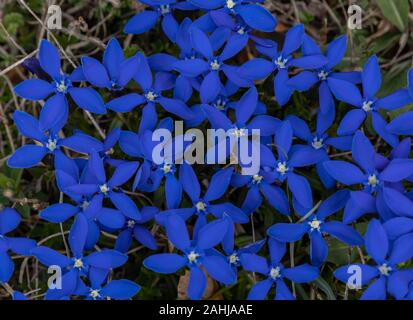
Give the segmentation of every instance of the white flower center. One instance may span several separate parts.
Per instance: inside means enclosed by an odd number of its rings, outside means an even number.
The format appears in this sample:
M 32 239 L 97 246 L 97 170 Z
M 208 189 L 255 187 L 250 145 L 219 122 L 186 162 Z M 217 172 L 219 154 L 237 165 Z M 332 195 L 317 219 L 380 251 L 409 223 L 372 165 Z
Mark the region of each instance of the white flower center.
M 377 178 L 377 177 L 374 173 L 373 175 L 369 175 L 368 180 L 368 185 L 372 187 L 376 187 L 378 185 L 379 181 Z
M 85 200 L 85 202 L 84 200 L 81 206 L 83 210 L 86 210 L 90 203 L 89 202 Z
M 216 60 L 213 60 L 210 64 L 211 69 L 215 71 L 218 71 L 219 70 L 221 66 L 219 62 L 217 61 L 219 60 L 214 59 Z
M 381 274 L 386 276 L 390 275 L 389 274 L 392 270 L 392 268 L 385 263 L 383 264 L 378 268 Z
M 254 175 L 253 176 L 252 178 L 254 183 L 258 184 L 262 182 L 263 177 L 260 175 L 256 175 L 258 174 Z
M 47 144 L 46 143 L 46 148 L 48 148 L 52 153 L 57 147 L 57 141 L 58 140 L 49 138 Z
M 155 100 L 158 96 L 157 94 L 152 91 L 150 91 L 146 93 L 145 96 L 146 99 L 151 102 L 155 101 Z
M 324 70 L 321 70 L 318 74 L 318 78 L 323 81 L 326 80 L 329 74 L 329 73 Z
M 214 105 L 216 109 L 221 110 L 221 111 L 225 110 L 226 102 L 226 101 L 220 98 L 219 98 Z
M 165 163 L 162 168 L 162 171 L 166 174 L 172 171 L 172 165 L 167 163 Z
M 234 253 L 230 255 L 229 260 L 230 264 L 236 264 L 239 260 L 239 258 L 236 253 Z
M 247 130 L 243 128 L 235 128 L 234 130 L 233 128 L 232 135 L 233 135 L 238 138 L 242 137 L 247 135 Z
M 128 220 L 127 223 L 127 227 L 129 228 L 133 228 L 135 225 L 135 221 L 133 220 Z
M 278 267 L 274 267 L 276 268 L 271 268 L 270 273 L 270 277 L 274 280 L 280 277 L 280 268 Z
M 277 166 L 276 171 L 280 173 L 282 175 L 284 175 L 289 169 L 286 164 L 286 162 L 279 162 Z
M 315 219 L 307 223 L 310 225 L 312 231 L 315 230 L 320 231 L 320 226 L 322 223 L 322 221 Z
M 95 289 L 91 289 L 89 295 L 92 299 L 96 299 L 101 297 L 100 292 L 99 294 L 100 290 Z
M 285 69 L 286 67 L 286 65 L 288 61 L 288 59 L 285 59 L 280 56 L 274 61 L 274 64 L 280 69 Z
M 235 7 L 236 3 L 232 0 L 227 0 L 226 3 L 226 7 L 229 9 L 233 9 Z
M 195 206 L 198 212 L 201 211 L 205 211 L 206 208 L 206 204 L 205 203 L 200 201 L 201 202 L 197 202 Z
M 105 194 L 111 189 L 106 185 L 108 184 L 104 184 L 99 186 L 100 191 L 104 194 Z
M 66 84 L 65 80 L 60 80 L 62 81 L 56 82 L 56 90 L 61 93 L 66 93 L 68 89 L 68 85 Z
M 190 263 L 192 263 L 196 262 L 198 257 L 199 257 L 199 254 L 194 251 L 191 251 L 187 256 L 188 259 Z
M 317 150 L 322 148 L 324 144 L 323 143 L 323 138 L 319 138 L 315 137 L 314 138 L 312 142 L 312 147 Z
M 171 11 L 170 5 L 160 5 L 160 11 L 162 15 L 169 14 Z
M 365 112 L 369 112 L 373 110 L 372 105 L 373 105 L 373 101 L 366 101 L 364 102 L 363 103 L 362 108 Z
M 83 261 L 80 259 L 76 259 L 74 263 L 74 267 L 76 268 L 80 268 L 79 269 L 83 267 Z
M 237 31 L 238 34 L 240 35 L 244 35 L 245 33 L 245 28 L 244 27 L 240 27 Z

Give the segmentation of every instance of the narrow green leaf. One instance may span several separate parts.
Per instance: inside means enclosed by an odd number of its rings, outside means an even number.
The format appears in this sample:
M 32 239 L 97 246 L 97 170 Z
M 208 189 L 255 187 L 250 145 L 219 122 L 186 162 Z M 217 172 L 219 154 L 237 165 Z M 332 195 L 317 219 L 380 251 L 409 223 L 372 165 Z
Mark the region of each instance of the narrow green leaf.
M 377 0 L 378 5 L 384 16 L 390 22 L 402 32 L 404 32 L 407 26 L 408 22 L 409 5 L 408 0 Z
M 323 278 L 319 277 L 314 282 L 314 284 L 326 294 L 328 300 L 336 300 L 336 298 L 332 289 L 328 283 Z

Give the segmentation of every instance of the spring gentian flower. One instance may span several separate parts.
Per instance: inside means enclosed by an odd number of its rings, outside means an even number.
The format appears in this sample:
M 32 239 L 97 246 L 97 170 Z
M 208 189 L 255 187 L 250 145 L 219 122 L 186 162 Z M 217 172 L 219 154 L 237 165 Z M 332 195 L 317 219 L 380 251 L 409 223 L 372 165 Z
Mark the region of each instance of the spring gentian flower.
M 325 57 L 328 62 L 323 66 L 315 70 L 306 70 L 291 78 L 287 83 L 288 85 L 301 92 L 306 91 L 315 85 L 320 84 L 318 89 L 319 95 L 320 111 L 323 113 L 334 112 L 335 105 L 334 103 L 334 99 L 330 90 L 329 78 L 335 78 L 348 81 L 356 84 L 361 82 L 361 77 L 360 72 L 336 72 L 332 70 L 341 62 L 346 52 L 347 46 L 347 41 L 346 36 L 343 35 L 333 40 L 327 47 Z M 322 55 L 323 53 L 317 44 L 308 36 L 305 34 L 303 38 L 302 51 L 304 55 Z
M 39 55 L 39 59 L 41 67 L 52 79 L 50 82 L 35 78 L 23 81 L 15 87 L 15 93 L 19 96 L 26 99 L 36 101 L 48 98 L 40 113 L 40 128 L 43 132 L 53 127 L 64 118 L 68 115 L 68 102 L 66 96 L 68 93 L 76 104 L 81 108 L 96 114 L 105 114 L 106 110 L 101 96 L 94 90 L 90 88 L 73 87 L 72 82 L 78 81 L 75 74 L 70 75 L 60 73 L 61 64 L 60 57 L 57 49 L 48 40 L 42 40 L 40 44 Z
M 88 225 L 85 215 L 77 215 L 70 231 L 68 239 L 72 257 L 68 257 L 54 250 L 44 246 L 39 246 L 32 249 L 31 252 L 40 262 L 46 266 L 56 265 L 62 269 L 62 284 L 61 289 L 49 289 L 46 294 L 46 299 L 54 300 L 69 296 L 75 292 L 82 277 L 87 277 L 90 268 L 93 267 L 107 270 L 121 266 L 128 260 L 127 256 L 114 250 L 105 249 L 98 252 L 94 252 L 86 256 L 83 253 L 88 231 L 87 229 Z
M 26 237 L 11 237 L 6 235 L 17 228 L 21 221 L 21 217 L 19 213 L 15 210 L 11 208 L 6 208 L 0 211 L 0 283 L 4 283 L 8 282 L 12 275 L 14 270 L 14 264 L 13 260 L 9 257 L 8 252 L 10 250 L 15 253 L 20 255 L 29 256 L 32 248 L 36 246 L 36 242 Z
M 140 61 L 139 73 L 135 74 L 134 79 L 144 91 L 143 95 L 135 93 L 128 94 L 127 96 L 114 99 L 107 104 L 107 108 L 117 112 L 129 112 L 138 105 L 145 104 L 144 108 L 159 104 L 168 112 L 174 114 L 183 119 L 188 119 L 193 116 L 191 111 L 185 103 L 178 99 L 173 99 L 162 96 L 162 92 L 173 87 L 175 82 L 172 74 L 161 72 L 156 73 L 154 79 L 146 57 L 141 54 L 138 54 Z
M 331 188 L 335 185 L 335 181 L 325 170 L 323 163 L 324 161 L 329 160 L 328 148 L 331 147 L 341 151 L 349 151 L 351 148 L 353 137 L 352 135 L 347 136 L 329 137 L 327 133 L 328 130 L 334 122 L 335 115 L 335 111 L 333 110 L 327 113 L 318 112 L 315 132 L 311 132 L 306 122 L 297 116 L 291 115 L 286 118 L 291 124 L 294 136 L 295 136 L 304 141 L 310 146 L 316 150 L 320 150 L 324 154 L 321 160 L 316 165 L 317 172 L 320 179 L 326 188 Z
M 280 123 L 279 119 L 266 115 L 259 115 L 253 116 L 258 107 L 258 92 L 254 86 L 247 91 L 236 104 L 235 115 L 235 121 L 231 120 L 222 112 L 212 106 L 207 104 L 203 104 L 202 108 L 211 125 L 214 130 L 223 129 L 227 132 L 225 139 L 218 141 L 217 145 L 207 150 L 207 159 L 211 158 L 215 155 L 218 164 L 223 162 L 234 150 L 237 144 L 248 143 L 252 143 L 254 147 L 260 147 L 259 144 L 264 142 L 262 138 L 271 136 Z M 244 158 L 240 152 L 245 152 L 245 148 L 238 148 L 238 157 L 241 166 L 251 165 L 241 163 Z M 249 141 L 249 137 L 254 138 L 255 133 L 254 130 L 259 130 L 259 141 L 253 139 Z M 226 152 L 221 152 L 220 147 L 227 145 Z
M 88 164 L 84 164 L 78 161 L 67 158 L 64 162 L 60 161 L 60 166 L 56 167 L 56 178 L 59 189 L 72 199 L 75 204 L 63 203 L 53 204 L 46 208 L 40 212 L 40 217 L 52 223 L 62 223 L 74 216 L 82 214 L 86 217 L 88 224 L 88 232 L 85 247 L 87 250 L 92 249 L 99 239 L 100 234 L 102 227 L 111 230 L 117 230 L 123 227 L 125 223 L 125 217 L 120 211 L 102 207 L 102 202 L 100 197 L 86 196 L 71 192 L 66 192 L 67 188 L 77 184 L 94 184 L 99 183 L 91 171 Z
M 352 148 L 352 156 L 355 162 L 360 166 L 362 170 L 353 164 L 341 160 L 327 161 L 323 164 L 326 170 L 334 179 L 347 186 L 356 185 L 362 185 L 362 191 L 351 191 L 351 196 L 345 208 L 343 220 L 345 223 L 349 223 L 357 219 L 364 214 L 378 212 L 382 219 L 386 220 L 397 214 L 405 215 L 409 210 L 406 206 L 406 197 L 397 190 L 397 183 L 403 180 L 412 174 L 413 166 L 413 160 L 407 159 L 394 159 L 380 172 L 376 170 L 375 163 L 375 151 L 368 138 L 358 130 L 354 137 Z M 398 209 L 393 213 L 390 207 Z
M 39 143 L 36 144 L 30 144 L 24 145 L 15 151 L 10 157 L 7 162 L 8 166 L 12 168 L 30 168 L 37 165 L 45 156 L 49 154 L 54 156 L 55 162 L 64 155 L 60 149 L 61 145 L 61 140 L 58 134 L 59 132 L 66 122 L 66 118 L 62 119 L 62 123 L 58 123 L 47 131 L 43 130 L 38 120 L 27 113 L 22 111 L 16 110 L 13 115 L 14 122 L 18 129 L 20 134 Z
M 261 168 L 257 175 L 245 175 L 234 172 L 231 182 L 232 187 L 237 188 L 247 186 L 248 190 L 242 205 L 241 208 L 246 214 L 250 214 L 256 211 L 261 205 L 263 200 L 262 195 L 263 195 L 270 205 L 275 209 L 282 214 L 287 215 L 289 214 L 289 208 L 288 199 L 284 191 L 280 187 L 273 183 L 273 179 L 269 179 L 265 171 Z
M 139 64 L 139 56 L 135 55 L 127 59 L 124 58 L 123 51 L 117 39 L 113 37 L 109 42 L 105 50 L 103 57 L 103 64 L 91 57 L 82 57 L 82 71 L 86 80 L 94 86 L 100 88 L 106 88 L 107 90 L 118 91 L 122 90 L 134 76 L 138 70 Z
M 167 220 L 166 225 L 166 229 L 168 238 L 183 255 L 172 253 L 165 253 L 153 255 L 145 259 L 143 263 L 145 267 L 155 272 L 165 274 L 171 274 L 186 266 L 190 269 L 190 275 L 187 293 L 190 298 L 194 300 L 201 299 L 206 288 L 207 279 L 202 266 L 212 278 L 226 285 L 232 285 L 236 280 L 235 275 L 230 265 L 224 257 L 215 254 L 211 249 L 221 242 L 227 231 L 229 222 L 225 219 L 217 220 L 206 225 L 199 230 L 197 241 L 190 241 L 187 229 L 184 220 L 177 215 L 170 215 Z
M 262 0 L 210 0 L 206 1 L 202 0 L 188 0 L 189 2 L 198 7 L 203 9 L 214 10 L 221 10 L 225 12 L 236 16 L 238 15 L 244 20 L 247 25 L 253 29 L 266 32 L 270 32 L 274 31 L 277 23 L 275 18 L 268 10 L 261 6 L 256 3 L 258 2 L 262 2 Z
M 245 47 L 250 39 L 259 45 L 264 46 L 272 46 L 272 41 L 255 36 L 251 33 L 255 30 L 249 26 L 244 21 L 240 16 L 231 17 L 225 10 L 214 10 L 209 13 L 212 19 L 218 28 L 223 27 L 227 28 L 231 30 L 231 35 L 228 41 L 234 43 L 243 43 Z
M 179 27 L 178 23 L 175 19 L 172 12 L 176 9 L 181 10 L 196 10 L 197 8 L 186 1 L 166 0 L 140 0 L 138 1 L 150 6 L 150 10 L 145 10 L 137 14 L 128 21 L 124 29 L 124 32 L 130 34 L 142 34 L 152 29 L 159 19 L 162 18 L 162 29 L 169 39 L 170 41 L 175 42 L 177 31 Z
M 349 190 L 342 190 L 336 192 L 322 203 L 315 213 L 310 214 L 309 216 L 305 215 L 298 223 L 278 223 L 272 226 L 267 230 L 267 234 L 277 240 L 283 242 L 295 242 L 302 238 L 307 233 L 310 239 L 310 255 L 312 264 L 318 266 L 324 263 L 328 255 L 328 247 L 324 237 L 326 233 L 351 246 L 359 246 L 363 244 L 363 240 L 357 231 L 343 223 L 338 221 L 326 221 L 327 218 L 343 208 L 347 202 L 349 197 Z
M 388 293 L 396 299 L 402 299 L 408 292 L 409 284 L 413 277 L 413 269 L 398 269 L 397 265 L 409 260 L 413 257 L 413 234 L 407 234 L 399 238 L 390 244 L 385 230 L 378 220 L 374 219 L 369 224 L 365 236 L 365 242 L 366 250 L 368 254 L 377 265 L 372 266 L 364 264 L 356 264 L 361 270 L 361 285 L 364 286 L 371 282 L 371 283 L 361 296 L 361 300 L 385 300 Z M 334 273 L 335 277 L 344 283 L 348 283 L 349 277 L 353 274 L 348 272 L 353 265 L 348 265 L 337 269 Z
M 193 47 L 203 58 L 196 58 L 177 61 L 174 65 L 174 68 L 183 75 L 190 78 L 199 77 L 197 76 L 203 75 L 203 79 L 200 88 L 201 103 L 208 103 L 215 99 L 220 93 L 222 86 L 220 78 L 221 70 L 228 79 L 237 85 L 243 87 L 248 87 L 252 85 L 251 82 L 240 78 L 237 74 L 236 67 L 226 64 L 225 61 L 231 58 L 239 52 L 243 47 L 243 43 L 231 43 L 229 41 L 220 54 L 215 56 L 214 49 L 210 38 L 202 31 L 195 27 L 191 27 L 190 32 L 191 41 Z
M 324 153 L 320 150 L 316 150 L 308 145 L 292 145 L 293 135 L 293 131 L 290 123 L 287 119 L 279 126 L 275 132 L 275 143 L 278 156 L 277 160 L 270 151 L 266 152 L 264 171 L 270 182 L 276 181 L 281 182 L 288 181 L 288 187 L 295 199 L 301 207 L 311 209 L 312 207 L 312 193 L 310 185 L 307 179 L 304 177 L 295 173 L 295 169 L 308 166 L 318 162 L 323 159 Z
M 296 283 L 306 283 L 315 280 L 319 274 L 319 270 L 315 267 L 307 264 L 303 264 L 292 268 L 285 268 L 281 261 L 286 251 L 286 245 L 273 239 L 269 239 L 268 243 L 270 254 L 270 260 L 267 261 L 264 257 L 259 256 L 255 254 L 245 253 L 240 258 L 242 267 L 247 271 L 259 273 L 263 275 L 266 279 L 258 282 L 252 287 L 248 295 L 248 300 L 264 300 L 272 286 L 275 285 L 275 300 L 294 300 L 295 298 L 286 284 L 284 279 L 288 279 Z
M 155 217 L 156 214 L 158 214 L 159 210 L 158 208 L 150 206 L 141 208 L 141 212 L 142 218 L 138 220 L 129 219 L 125 219 L 125 224 L 122 230 L 116 239 L 115 248 L 118 251 L 126 253 L 131 246 L 133 237 L 140 243 L 149 249 L 156 250 L 157 248 L 156 240 L 155 239 L 151 232 L 147 229 L 146 224 Z
M 179 179 L 184 190 L 190 198 L 193 205 L 191 208 L 181 208 L 168 210 L 158 215 L 156 219 L 159 224 L 164 224 L 168 216 L 178 214 L 185 220 L 189 218 L 193 215 L 197 215 L 197 219 L 195 224 L 194 239 L 196 238 L 200 229 L 207 224 L 207 215 L 211 214 L 217 218 L 222 218 L 228 216 L 235 223 L 247 223 L 249 220 L 244 212 L 230 202 L 226 202 L 215 204 L 211 203 L 223 196 L 227 190 L 229 186 L 233 172 L 233 168 L 228 168 L 220 170 L 213 175 L 208 187 L 203 196 L 201 196 L 201 186 L 195 172 L 191 166 L 185 162 L 180 166 Z M 233 232 L 233 228 L 228 228 L 228 232 Z M 233 234 L 228 236 L 230 239 Z
M 359 128 L 366 118 L 368 114 L 372 114 L 372 122 L 374 130 L 388 143 L 393 147 L 398 144 L 398 137 L 386 130 L 387 123 L 380 114 L 378 110 L 394 110 L 413 102 L 410 96 L 407 89 L 401 89 L 383 98 L 376 98 L 376 95 L 380 88 L 381 84 L 381 73 L 377 57 L 372 55 L 368 60 L 364 66 L 362 73 L 362 78 L 363 96 L 355 85 L 347 81 L 335 78 L 328 78 L 329 86 L 335 97 L 339 100 L 347 103 L 357 108 L 348 112 L 341 121 L 337 131 L 339 135 L 346 135 L 353 134 Z
M 107 278 L 109 271 L 91 267 L 89 271 L 90 286 L 86 286 L 81 280 L 80 284 L 76 290 L 76 296 L 85 296 L 87 300 L 129 300 L 138 293 L 141 289 L 139 285 L 129 280 L 124 279 L 118 280 L 110 280 L 109 282 Z
M 300 48 L 302 44 L 304 33 L 304 26 L 300 24 L 290 28 L 286 35 L 284 44 L 282 49 L 278 52 L 278 45 L 274 42 L 272 47 L 257 46 L 257 50 L 261 53 L 270 58 L 270 60 L 259 58 L 252 59 L 241 66 L 238 70 L 240 76 L 250 80 L 260 80 L 269 76 L 270 74 L 275 73 L 274 82 L 274 91 L 277 102 L 282 106 L 288 102 L 294 89 L 286 84 L 289 78 L 288 71 L 289 67 L 296 67 L 306 69 L 320 68 L 328 62 L 324 56 L 319 54 L 294 58 L 292 54 Z
M 223 249 L 225 253 L 226 257 L 234 272 L 237 276 L 239 266 L 242 267 L 240 258 L 243 254 L 247 253 L 252 254 L 257 254 L 261 249 L 264 245 L 266 243 L 265 239 L 251 243 L 245 246 L 238 249 L 234 249 L 234 242 L 232 237 L 232 241 L 223 241 Z
M 66 192 L 74 193 L 92 199 L 91 201 L 96 201 L 101 204 L 104 198 L 109 198 L 114 205 L 126 216 L 130 218 L 139 220 L 142 217 L 136 205 L 119 187 L 129 180 L 135 173 L 139 165 L 139 162 L 127 162 L 118 166 L 111 178 L 107 181 L 103 160 L 96 151 L 92 151 L 88 163 L 90 171 L 94 174 L 96 181 L 85 184 L 81 183 L 70 186 L 66 188 Z

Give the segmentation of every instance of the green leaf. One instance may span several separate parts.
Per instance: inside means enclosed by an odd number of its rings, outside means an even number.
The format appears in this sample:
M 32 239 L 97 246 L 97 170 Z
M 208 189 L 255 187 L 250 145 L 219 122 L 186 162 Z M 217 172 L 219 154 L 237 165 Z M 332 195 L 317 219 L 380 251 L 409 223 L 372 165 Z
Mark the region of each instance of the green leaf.
M 408 0 L 377 0 L 378 5 L 384 16 L 390 22 L 402 32 L 404 32 L 407 26 L 408 22 L 409 5 Z
M 327 281 L 320 277 L 314 281 L 314 284 L 326 294 L 328 300 L 336 300 L 336 298 L 332 289 L 328 283 L 327 282 Z

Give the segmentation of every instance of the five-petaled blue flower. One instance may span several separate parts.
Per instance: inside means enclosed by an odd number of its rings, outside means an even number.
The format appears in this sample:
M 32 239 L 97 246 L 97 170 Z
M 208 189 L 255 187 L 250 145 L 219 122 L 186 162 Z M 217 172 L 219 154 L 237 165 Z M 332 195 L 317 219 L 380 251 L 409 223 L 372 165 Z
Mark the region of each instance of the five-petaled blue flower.
M 241 264 L 245 270 L 262 274 L 266 279 L 258 282 L 252 287 L 248 295 L 248 300 L 264 300 L 272 286 L 275 286 L 275 300 L 294 300 L 295 298 L 286 284 L 285 279 L 291 280 L 296 283 L 307 283 L 316 279 L 319 274 L 319 270 L 315 267 L 308 264 L 304 264 L 290 268 L 285 268 L 281 261 L 285 254 L 286 250 L 286 245 L 273 239 L 269 239 L 268 244 L 270 255 L 270 259 L 268 260 L 255 254 L 245 253 L 240 257 Z
M 361 296 L 361 300 L 385 300 L 388 293 L 396 299 L 401 299 L 405 297 L 409 290 L 409 284 L 413 279 L 413 269 L 400 269 L 396 266 L 408 260 L 413 257 L 413 234 L 411 233 L 405 235 L 390 243 L 385 230 L 378 220 L 374 219 L 369 223 L 365 236 L 365 245 L 367 253 L 376 264 L 373 266 L 365 264 L 354 264 L 341 267 L 334 272 L 335 277 L 348 285 L 357 285 L 364 286 L 371 283 Z M 353 283 L 348 280 L 358 270 L 353 267 L 358 267 L 361 283 Z
M 82 80 L 82 72 L 78 69 L 70 75 L 61 72 L 61 63 L 58 51 L 48 40 L 42 40 L 40 45 L 39 54 L 40 67 L 50 76 L 51 80 L 49 81 L 35 78 L 23 81 L 15 87 L 15 93 L 19 96 L 26 99 L 36 101 L 48 98 L 40 113 L 40 129 L 44 131 L 49 129 L 55 126 L 68 116 L 68 101 L 66 95 L 69 94 L 76 104 L 81 108 L 97 114 L 106 114 L 106 109 L 103 100 L 100 95 L 93 89 L 86 87 L 74 87 L 72 82 L 77 82 Z
M 227 231 L 230 222 L 226 219 L 216 220 L 203 226 L 199 231 L 196 239 L 190 240 L 184 220 L 178 215 L 171 215 L 167 218 L 166 225 L 166 230 L 168 238 L 178 250 L 179 249 L 184 255 L 173 253 L 164 253 L 152 255 L 144 260 L 144 266 L 149 269 L 156 272 L 166 274 L 174 273 L 185 266 L 189 268 L 190 272 L 189 285 L 188 284 L 187 294 L 191 299 L 196 300 L 201 299 L 206 289 L 207 279 L 202 266 L 212 278 L 226 285 L 233 284 L 236 280 L 236 276 L 227 260 L 214 252 L 213 248 L 222 241 Z
M 316 212 L 303 216 L 301 220 L 297 223 L 278 223 L 270 227 L 267 231 L 268 235 L 281 242 L 295 242 L 302 238 L 307 233 L 310 238 L 310 255 L 312 264 L 318 266 L 324 263 L 328 254 L 328 246 L 324 239 L 324 234 L 329 234 L 338 239 L 350 245 L 359 246 L 363 245 L 363 239 L 355 230 L 343 223 L 338 221 L 326 221 L 327 218 L 343 208 L 348 200 L 349 194 L 348 190 L 342 190 L 336 192 L 322 203 Z

